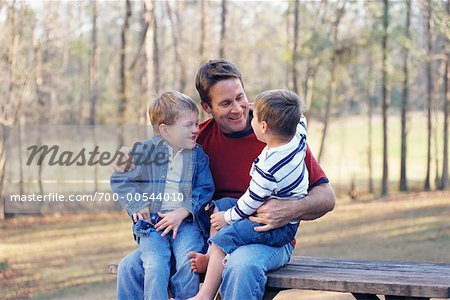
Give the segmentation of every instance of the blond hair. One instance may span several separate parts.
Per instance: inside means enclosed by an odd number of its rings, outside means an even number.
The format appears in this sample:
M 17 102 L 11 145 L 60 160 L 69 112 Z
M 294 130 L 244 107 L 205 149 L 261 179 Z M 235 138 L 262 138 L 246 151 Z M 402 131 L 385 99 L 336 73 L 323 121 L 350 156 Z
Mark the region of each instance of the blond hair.
M 193 112 L 200 113 L 194 101 L 188 96 L 180 92 L 174 90 L 170 90 L 163 93 L 159 96 L 152 100 L 148 108 L 148 113 L 150 121 L 154 129 L 155 133 L 159 133 L 159 125 L 163 124 L 170 125 L 174 125 L 178 116 L 184 112 Z

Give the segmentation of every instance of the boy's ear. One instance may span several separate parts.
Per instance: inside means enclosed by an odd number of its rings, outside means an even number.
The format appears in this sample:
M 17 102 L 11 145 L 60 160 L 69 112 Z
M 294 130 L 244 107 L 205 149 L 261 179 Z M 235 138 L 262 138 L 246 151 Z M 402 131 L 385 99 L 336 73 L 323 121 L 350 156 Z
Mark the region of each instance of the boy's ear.
M 212 108 L 205 102 L 201 102 L 201 106 L 203 110 L 209 114 L 211 114 L 211 112 Z
M 267 132 L 269 129 L 269 127 L 266 121 L 262 121 L 262 133 L 267 133 Z
M 168 126 L 166 124 L 162 123 L 159 126 L 159 131 L 161 135 L 161 136 L 166 137 L 168 134 Z

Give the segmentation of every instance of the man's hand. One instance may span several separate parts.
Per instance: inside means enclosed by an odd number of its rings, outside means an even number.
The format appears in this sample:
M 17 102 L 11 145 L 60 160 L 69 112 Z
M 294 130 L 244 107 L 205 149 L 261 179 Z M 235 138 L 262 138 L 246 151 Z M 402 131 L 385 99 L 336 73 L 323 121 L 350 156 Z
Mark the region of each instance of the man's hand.
M 265 202 L 257 211 L 256 216 L 251 216 L 249 219 L 254 222 L 264 224 L 266 225 L 255 227 L 255 231 L 266 231 L 284 226 L 289 222 L 293 220 L 313 220 L 318 218 L 333 210 L 335 203 L 335 195 L 331 186 L 327 183 L 323 183 L 313 188 L 305 198 L 298 200 L 294 199 L 288 200 L 281 200 L 271 199 Z
M 134 169 L 136 167 L 134 163 L 130 154 L 132 148 L 123 146 L 118 150 L 119 154 L 115 156 L 115 159 L 111 165 L 114 171 L 120 173 L 127 172 Z
M 132 215 L 133 221 L 136 222 L 140 219 L 145 220 L 150 220 L 150 214 L 149 207 L 144 207 L 144 208 L 137 212 Z
M 293 213 L 299 205 L 300 200 L 284 200 L 270 199 L 263 204 L 257 211 L 256 216 L 250 216 L 249 218 L 252 222 L 266 224 L 264 225 L 255 227 L 255 231 L 266 231 L 281 227 L 287 224 L 296 217 Z
M 223 211 L 219 211 L 211 215 L 211 224 L 217 231 L 224 227 L 228 225 L 224 217 L 225 212 Z
M 180 207 L 171 212 L 164 214 L 158 212 L 158 215 L 163 219 L 156 224 L 155 227 L 157 232 L 164 230 L 161 236 L 163 236 L 167 235 L 170 231 L 174 231 L 172 236 L 174 240 L 177 236 L 177 232 L 183 220 L 189 216 L 190 212 L 185 209 Z

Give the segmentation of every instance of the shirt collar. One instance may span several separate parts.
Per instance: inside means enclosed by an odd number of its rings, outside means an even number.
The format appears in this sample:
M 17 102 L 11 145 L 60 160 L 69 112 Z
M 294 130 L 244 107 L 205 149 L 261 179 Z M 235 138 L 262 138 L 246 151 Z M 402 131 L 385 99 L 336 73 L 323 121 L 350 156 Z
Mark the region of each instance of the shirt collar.
M 230 133 L 226 133 L 222 132 L 226 137 L 233 138 L 240 138 L 245 137 L 249 135 L 253 134 L 253 129 L 251 126 L 249 129 L 239 132 Z
M 298 141 L 299 140 L 295 138 L 295 135 L 288 143 L 272 148 L 268 148 L 267 150 L 268 154 L 275 152 L 279 152 L 294 148 L 296 148 Z
M 160 135 L 156 135 L 153 137 L 153 141 L 156 147 L 161 146 L 159 145 L 163 145 L 167 147 L 168 147 L 170 155 L 172 153 L 173 149 L 169 143 Z M 176 154 L 181 153 L 184 149 L 185 148 L 181 148 Z

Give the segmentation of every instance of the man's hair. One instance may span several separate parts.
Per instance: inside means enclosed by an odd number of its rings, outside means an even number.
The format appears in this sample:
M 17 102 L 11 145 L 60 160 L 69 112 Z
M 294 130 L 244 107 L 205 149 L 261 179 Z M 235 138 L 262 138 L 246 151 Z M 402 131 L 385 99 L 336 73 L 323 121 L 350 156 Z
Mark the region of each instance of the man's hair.
M 194 101 L 188 96 L 184 94 L 174 90 L 170 90 L 163 93 L 159 96 L 152 100 L 148 108 L 148 112 L 151 124 L 152 124 L 155 132 L 159 134 L 159 125 L 163 123 L 167 125 L 174 125 L 178 116 L 184 112 L 193 112 L 200 113 Z
M 242 80 L 242 76 L 237 67 L 232 63 L 224 59 L 214 59 L 216 60 L 211 60 L 201 66 L 197 73 L 195 82 L 196 88 L 200 96 L 201 101 L 206 103 L 211 107 L 211 99 L 209 93 L 210 89 L 217 83 L 223 80 L 226 80 L 231 78 L 235 78 L 240 80 L 242 87 L 244 87 Z
M 260 122 L 265 121 L 268 125 L 271 131 L 277 135 L 290 140 L 295 134 L 297 126 L 304 111 L 304 103 L 296 93 L 286 90 L 279 89 L 277 90 L 270 90 L 260 93 L 256 98 L 254 105 L 257 117 Z

